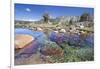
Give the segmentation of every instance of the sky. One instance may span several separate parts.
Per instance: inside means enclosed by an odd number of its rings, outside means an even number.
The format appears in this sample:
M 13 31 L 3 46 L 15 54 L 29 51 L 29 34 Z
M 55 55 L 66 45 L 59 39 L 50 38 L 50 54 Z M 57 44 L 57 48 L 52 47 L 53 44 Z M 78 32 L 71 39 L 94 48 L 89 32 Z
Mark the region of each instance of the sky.
M 50 16 L 54 18 L 61 16 L 79 16 L 83 14 L 85 12 L 86 12 L 92 15 L 94 14 L 94 9 L 92 8 L 87 8 L 79 7 L 75 7 L 61 6 L 56 6 L 42 5 L 28 4 L 18 4 L 16 3 L 14 7 L 15 11 L 14 13 L 15 15 L 15 20 L 28 21 L 37 21 L 41 19 L 42 19 L 43 14 L 45 13 L 49 13 Z

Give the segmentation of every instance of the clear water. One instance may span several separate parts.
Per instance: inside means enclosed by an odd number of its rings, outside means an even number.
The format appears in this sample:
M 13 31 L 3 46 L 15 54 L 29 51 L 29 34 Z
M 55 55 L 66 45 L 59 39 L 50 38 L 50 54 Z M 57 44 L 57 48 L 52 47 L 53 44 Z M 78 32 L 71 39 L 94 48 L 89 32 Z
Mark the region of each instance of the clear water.
M 76 45 L 77 46 L 81 39 L 82 43 L 81 41 L 81 46 L 86 45 L 90 46 L 88 47 L 93 47 L 94 42 L 94 38 L 93 37 L 95 36 L 91 36 L 91 34 L 84 40 L 83 40 L 78 36 L 80 35 L 74 35 L 72 36 L 63 34 L 59 36 L 57 36 L 59 35 L 53 32 L 51 32 L 50 36 L 49 34 L 49 39 L 47 39 L 47 37 L 45 33 L 37 31 L 32 31 L 28 29 L 18 28 L 16 29 L 15 30 L 15 35 L 18 34 L 25 34 L 30 35 L 34 37 L 35 37 L 36 40 L 34 44 L 34 41 L 30 46 L 26 47 L 19 55 L 16 56 L 18 57 L 23 53 L 31 53 L 26 55 L 30 56 L 29 55 L 34 53 L 40 49 L 42 49 L 45 45 L 46 47 L 47 42 L 50 40 L 52 42 L 58 43 L 58 45 L 66 41 L 69 42 L 71 43 L 69 44 Z

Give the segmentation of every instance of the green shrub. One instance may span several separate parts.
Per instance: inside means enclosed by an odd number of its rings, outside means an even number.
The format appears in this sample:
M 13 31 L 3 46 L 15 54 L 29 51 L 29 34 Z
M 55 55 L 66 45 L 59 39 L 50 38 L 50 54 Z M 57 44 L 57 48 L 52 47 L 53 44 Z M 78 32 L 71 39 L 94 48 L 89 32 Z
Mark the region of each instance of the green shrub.
M 64 52 L 64 55 L 62 57 L 58 57 L 52 56 L 53 61 L 56 62 L 60 62 L 58 63 L 65 62 L 74 62 L 87 61 L 93 61 L 94 59 L 94 53 L 93 48 L 85 47 L 86 48 L 81 48 L 68 46 L 68 44 L 62 44 L 62 45 L 64 49 L 63 48 Z
M 76 53 L 79 59 L 80 57 L 81 61 L 93 61 L 94 59 L 94 52 L 92 48 L 82 48 L 78 50 L 77 49 Z

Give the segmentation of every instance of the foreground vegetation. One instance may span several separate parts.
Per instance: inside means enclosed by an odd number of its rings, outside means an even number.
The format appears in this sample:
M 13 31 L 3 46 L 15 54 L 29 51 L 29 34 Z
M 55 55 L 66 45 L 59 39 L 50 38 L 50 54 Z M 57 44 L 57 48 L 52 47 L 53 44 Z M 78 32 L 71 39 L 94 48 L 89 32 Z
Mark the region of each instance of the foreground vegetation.
M 93 48 L 87 46 L 85 47 L 80 48 L 82 47 L 75 47 L 69 46 L 69 45 L 64 43 L 64 44 L 61 45 L 65 48 L 63 49 L 56 48 L 58 47 L 53 43 L 49 48 L 51 48 L 51 50 L 48 50 L 48 48 L 45 52 L 45 53 L 48 52 L 52 54 L 52 53 L 54 50 L 56 54 L 51 55 L 47 55 L 45 56 L 50 56 L 45 59 L 47 61 L 45 62 L 54 63 L 60 63 L 73 62 L 87 61 L 93 61 L 94 59 L 94 52 Z M 58 52 L 59 55 L 57 55 Z M 59 51 L 60 51 L 60 52 L 59 53 Z

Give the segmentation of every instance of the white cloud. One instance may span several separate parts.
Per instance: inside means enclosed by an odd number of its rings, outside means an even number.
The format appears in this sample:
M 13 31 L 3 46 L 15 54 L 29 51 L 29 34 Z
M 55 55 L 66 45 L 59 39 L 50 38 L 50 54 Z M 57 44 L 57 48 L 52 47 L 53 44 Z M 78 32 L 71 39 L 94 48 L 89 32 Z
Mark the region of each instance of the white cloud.
M 29 12 L 32 10 L 30 8 L 26 8 L 26 11 Z

